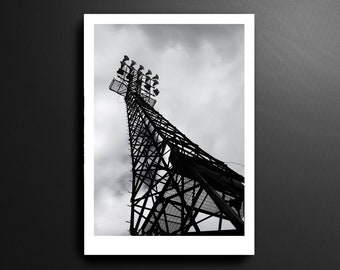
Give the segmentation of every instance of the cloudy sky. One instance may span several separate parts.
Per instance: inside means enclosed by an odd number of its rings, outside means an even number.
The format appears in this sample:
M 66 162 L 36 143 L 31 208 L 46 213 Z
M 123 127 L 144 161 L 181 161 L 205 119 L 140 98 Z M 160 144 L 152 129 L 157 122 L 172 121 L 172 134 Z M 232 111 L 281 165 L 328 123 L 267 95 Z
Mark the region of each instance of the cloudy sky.
M 244 33 L 243 25 L 95 25 L 94 63 L 95 75 L 94 81 L 95 95 L 94 103 L 95 123 L 95 168 L 94 198 L 95 220 L 95 235 L 128 235 L 128 223 L 130 212 L 129 203 L 130 195 L 127 191 L 131 190 L 129 179 L 131 179 L 131 166 L 129 152 L 126 108 L 123 98 L 108 89 L 110 83 L 120 65 L 120 62 L 125 54 L 135 61 L 159 76 L 159 93 L 155 108 L 184 134 L 210 154 L 226 163 L 233 169 L 243 175 L 243 167 L 229 162 L 244 163 Z

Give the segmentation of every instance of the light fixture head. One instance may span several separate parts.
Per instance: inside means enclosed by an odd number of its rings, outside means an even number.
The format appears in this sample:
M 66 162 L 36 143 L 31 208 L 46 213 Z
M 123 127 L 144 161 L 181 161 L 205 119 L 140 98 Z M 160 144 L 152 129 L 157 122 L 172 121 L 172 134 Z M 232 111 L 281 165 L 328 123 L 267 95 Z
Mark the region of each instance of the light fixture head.
M 138 72 L 138 80 L 143 81 L 144 76 L 143 75 L 141 72 Z
M 126 55 L 124 55 L 124 59 L 123 60 L 124 62 L 129 60 L 129 57 Z
M 138 71 L 140 71 L 144 70 L 144 68 L 141 64 L 140 67 L 139 66 Z
M 133 78 L 133 74 L 129 73 L 126 77 L 128 80 L 132 80 Z
M 154 89 L 153 91 L 156 96 L 159 94 L 159 90 L 158 89 Z
M 157 73 L 152 79 L 156 79 L 159 80 L 159 77 Z
M 117 74 L 121 75 L 122 77 L 124 75 L 124 71 L 121 67 L 117 72 Z
M 147 75 L 152 75 L 152 73 L 149 69 L 146 74 Z
M 130 66 L 132 67 L 137 64 L 136 63 L 134 60 L 131 60 L 131 65 Z

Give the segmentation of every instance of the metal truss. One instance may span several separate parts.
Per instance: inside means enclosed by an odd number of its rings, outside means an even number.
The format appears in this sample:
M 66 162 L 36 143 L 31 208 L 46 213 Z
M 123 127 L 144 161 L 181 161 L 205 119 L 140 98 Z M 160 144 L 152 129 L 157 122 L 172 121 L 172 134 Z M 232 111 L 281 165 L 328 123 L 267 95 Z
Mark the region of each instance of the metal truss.
M 132 181 L 130 235 L 244 235 L 244 178 L 231 169 L 227 165 L 208 154 L 190 140 L 153 108 L 154 102 L 150 102 L 150 96 L 141 93 L 140 84 L 137 80 L 136 72 L 130 72 L 131 76 L 128 82 L 113 80 L 110 89 L 124 96 L 127 110 L 130 148 L 132 161 Z

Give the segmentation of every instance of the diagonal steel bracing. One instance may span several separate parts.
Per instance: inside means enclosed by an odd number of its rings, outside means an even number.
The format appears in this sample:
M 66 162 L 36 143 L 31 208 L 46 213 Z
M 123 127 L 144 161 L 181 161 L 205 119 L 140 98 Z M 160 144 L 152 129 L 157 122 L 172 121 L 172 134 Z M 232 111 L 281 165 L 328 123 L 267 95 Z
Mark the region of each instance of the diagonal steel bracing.
M 216 228 L 212 230 L 214 235 L 219 231 L 223 234 L 243 235 L 244 229 L 242 215 L 227 202 L 238 199 L 243 206 L 243 177 L 234 172 L 223 163 L 202 150 L 162 116 L 135 92 L 131 91 L 125 97 L 129 127 L 133 180 L 131 202 L 131 216 L 130 231 L 132 235 L 166 235 L 207 234 L 204 223 L 212 219 L 216 219 Z M 222 222 L 229 225 L 229 230 L 222 230 Z
M 244 235 L 244 178 L 231 169 L 224 163 L 205 152 L 182 133 L 153 108 L 155 101 L 152 96 L 158 95 L 159 91 L 155 88 L 151 94 L 150 70 L 145 75 L 141 72 L 142 66 L 137 70 L 133 67 L 134 63 L 129 66 L 125 63 L 129 58 L 125 55 L 118 72 L 119 80 L 114 79 L 110 85 L 110 89 L 125 97 L 128 122 L 130 150 L 132 162 L 132 179 L 131 204 L 130 235 Z M 158 74 L 152 78 L 153 82 L 158 78 Z M 157 80 L 153 85 L 159 84 Z

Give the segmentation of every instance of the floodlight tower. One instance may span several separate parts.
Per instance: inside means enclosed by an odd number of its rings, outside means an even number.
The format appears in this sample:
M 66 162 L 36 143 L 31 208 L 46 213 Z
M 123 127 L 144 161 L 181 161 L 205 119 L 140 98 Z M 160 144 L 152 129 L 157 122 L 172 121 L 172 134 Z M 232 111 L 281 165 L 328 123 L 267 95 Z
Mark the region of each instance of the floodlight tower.
M 136 69 L 136 62 L 132 60 L 128 65 L 129 57 L 125 55 L 117 74 L 117 79 L 113 79 L 109 88 L 113 91 L 125 97 L 127 112 L 130 148 L 132 163 L 132 180 L 130 230 L 130 235 L 244 235 L 244 177 L 232 170 L 224 163 L 211 156 L 188 138 L 153 108 L 156 102 L 155 98 L 159 93 L 157 87 L 159 78 L 158 74 L 152 77 L 152 73 L 149 69 L 144 75 L 142 64 Z

